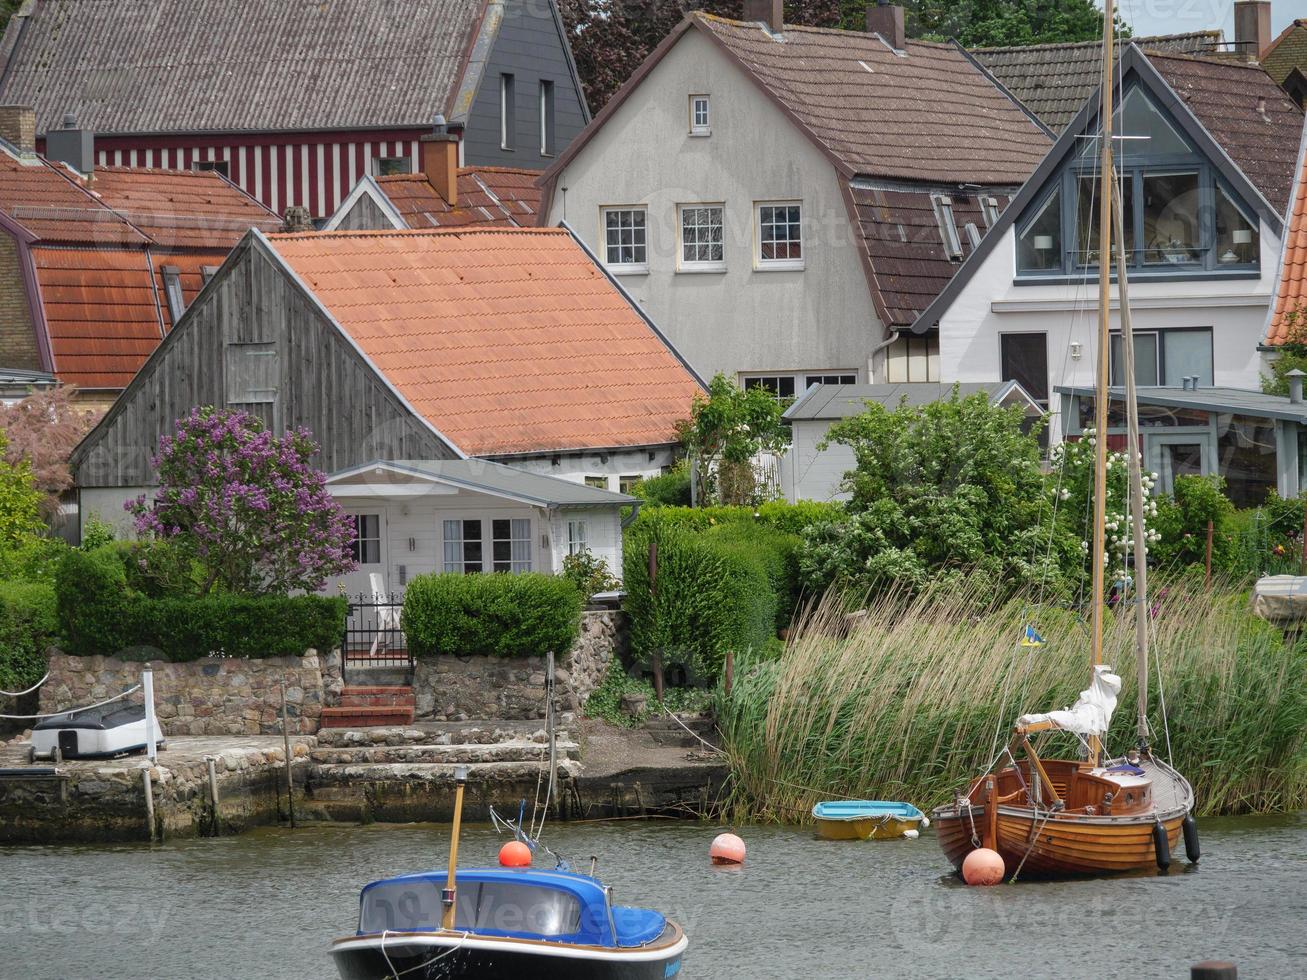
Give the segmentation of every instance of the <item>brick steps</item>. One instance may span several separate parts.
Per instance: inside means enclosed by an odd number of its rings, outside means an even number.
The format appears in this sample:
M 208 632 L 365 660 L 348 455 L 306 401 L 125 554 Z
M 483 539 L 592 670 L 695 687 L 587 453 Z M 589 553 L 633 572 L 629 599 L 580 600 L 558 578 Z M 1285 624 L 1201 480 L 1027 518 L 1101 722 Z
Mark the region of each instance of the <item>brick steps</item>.
M 403 725 L 410 723 L 413 719 L 414 709 L 412 705 L 404 706 L 342 706 L 336 707 L 327 707 L 322 709 L 321 728 L 353 729 L 380 726 Z
M 389 686 L 346 686 L 342 691 L 340 698 L 340 707 L 415 707 L 415 695 L 411 687 Z

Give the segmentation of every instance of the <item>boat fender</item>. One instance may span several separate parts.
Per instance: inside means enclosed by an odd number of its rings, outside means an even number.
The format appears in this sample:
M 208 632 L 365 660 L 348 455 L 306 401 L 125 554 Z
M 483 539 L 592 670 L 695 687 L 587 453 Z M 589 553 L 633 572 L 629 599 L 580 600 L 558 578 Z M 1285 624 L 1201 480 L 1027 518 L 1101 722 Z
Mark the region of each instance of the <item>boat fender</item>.
M 979 848 L 970 852 L 963 861 L 962 874 L 965 882 L 969 885 L 987 886 L 999 884 L 1005 875 L 1005 864 L 1001 855 L 992 849 Z
M 1186 814 L 1182 822 L 1183 835 L 1187 859 L 1192 863 L 1197 863 L 1200 858 L 1200 847 L 1195 820 L 1191 814 Z
M 923 815 L 920 822 L 921 829 L 927 829 L 931 824 L 929 818 Z
M 743 865 L 746 853 L 746 845 L 740 837 L 731 833 L 722 833 L 715 838 L 710 847 L 710 860 L 715 865 Z
M 1153 835 L 1156 862 L 1159 869 L 1163 871 L 1167 870 L 1171 862 L 1169 840 L 1166 830 L 1161 822 L 1154 824 Z
M 909 829 L 904 831 L 902 836 L 908 839 L 917 839 L 919 836 L 919 831 L 916 829 Z

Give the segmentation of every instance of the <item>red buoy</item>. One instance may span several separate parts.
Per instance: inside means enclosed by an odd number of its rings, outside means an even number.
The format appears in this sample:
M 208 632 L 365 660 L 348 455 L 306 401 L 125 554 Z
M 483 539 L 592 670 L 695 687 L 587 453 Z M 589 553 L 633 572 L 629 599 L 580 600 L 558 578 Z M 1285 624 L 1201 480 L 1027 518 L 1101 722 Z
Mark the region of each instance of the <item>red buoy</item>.
M 1005 872 L 1005 864 L 1000 854 L 988 848 L 979 848 L 968 854 L 963 863 L 962 875 L 968 885 L 990 886 L 1002 882 Z
M 739 865 L 743 863 L 746 855 L 746 845 L 740 837 L 732 833 L 722 833 L 715 838 L 710 847 L 710 857 L 713 864 L 718 865 Z
M 515 840 L 504 844 L 499 851 L 499 862 L 501 866 L 513 868 L 520 867 L 529 867 L 532 860 L 532 854 L 530 848 L 523 842 Z

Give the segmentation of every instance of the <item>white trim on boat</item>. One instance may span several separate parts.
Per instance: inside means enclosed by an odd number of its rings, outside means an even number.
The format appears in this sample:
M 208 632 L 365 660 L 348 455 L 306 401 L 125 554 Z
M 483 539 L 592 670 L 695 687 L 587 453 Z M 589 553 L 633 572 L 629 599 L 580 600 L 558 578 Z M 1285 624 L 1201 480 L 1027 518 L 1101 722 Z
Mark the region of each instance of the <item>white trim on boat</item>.
M 684 952 L 688 945 L 688 937 L 682 932 L 678 940 L 669 946 L 620 947 L 610 950 L 566 943 L 493 937 L 481 937 L 460 933 L 388 933 L 384 936 L 377 934 L 340 939 L 333 945 L 331 953 L 369 949 L 392 951 L 403 947 L 464 948 L 586 960 L 613 962 L 645 962 L 669 959 Z

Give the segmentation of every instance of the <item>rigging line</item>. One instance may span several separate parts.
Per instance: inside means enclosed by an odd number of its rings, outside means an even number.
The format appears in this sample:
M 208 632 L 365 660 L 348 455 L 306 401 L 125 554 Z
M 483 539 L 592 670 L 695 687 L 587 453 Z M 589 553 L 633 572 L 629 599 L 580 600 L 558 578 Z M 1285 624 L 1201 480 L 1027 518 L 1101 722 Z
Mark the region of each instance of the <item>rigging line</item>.
M 0 690 L 0 696 L 5 696 L 15 698 L 21 697 L 34 691 L 41 687 L 48 679 L 51 671 L 47 671 L 46 673 L 37 683 L 25 690 L 20 692 L 11 692 Z
M 108 704 L 122 699 L 141 689 L 142 685 L 139 684 L 119 694 L 93 704 L 51 713 L 30 715 L 0 715 L 0 719 L 9 720 L 35 720 L 53 718 L 88 710 Z

